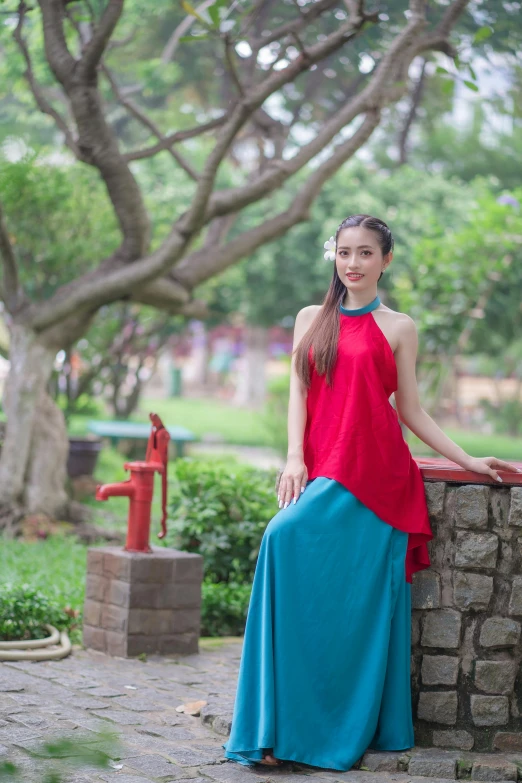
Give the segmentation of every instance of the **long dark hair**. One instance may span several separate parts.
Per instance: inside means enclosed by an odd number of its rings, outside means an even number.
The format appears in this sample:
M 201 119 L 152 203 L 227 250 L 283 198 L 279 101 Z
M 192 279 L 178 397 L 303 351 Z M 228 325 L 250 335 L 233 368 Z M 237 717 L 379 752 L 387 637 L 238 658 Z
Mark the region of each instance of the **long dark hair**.
M 334 262 L 333 276 L 322 303 L 322 309 L 301 339 L 295 351 L 295 364 L 297 375 L 307 389 L 310 385 L 310 367 L 308 357 L 311 345 L 316 372 L 320 375 L 326 374 L 326 382 L 331 388 L 332 382 L 332 375 L 337 355 L 337 350 L 340 322 L 339 306 L 346 292 L 346 287 L 340 279 Z M 375 232 L 382 251 L 383 256 L 393 250 L 394 242 L 391 231 L 386 223 L 381 219 L 365 214 L 356 214 L 345 218 L 336 230 L 335 241 L 336 248 L 340 231 L 345 228 L 361 226 Z

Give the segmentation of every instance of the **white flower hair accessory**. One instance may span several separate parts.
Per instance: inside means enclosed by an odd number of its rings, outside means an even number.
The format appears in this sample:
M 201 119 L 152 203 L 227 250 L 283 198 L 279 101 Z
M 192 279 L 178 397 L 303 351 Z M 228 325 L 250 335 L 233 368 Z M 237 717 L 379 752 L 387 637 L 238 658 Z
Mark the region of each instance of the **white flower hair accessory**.
M 332 235 L 327 242 L 324 243 L 324 247 L 327 252 L 324 253 L 324 259 L 327 261 L 334 261 L 336 256 L 336 246 L 335 239 Z

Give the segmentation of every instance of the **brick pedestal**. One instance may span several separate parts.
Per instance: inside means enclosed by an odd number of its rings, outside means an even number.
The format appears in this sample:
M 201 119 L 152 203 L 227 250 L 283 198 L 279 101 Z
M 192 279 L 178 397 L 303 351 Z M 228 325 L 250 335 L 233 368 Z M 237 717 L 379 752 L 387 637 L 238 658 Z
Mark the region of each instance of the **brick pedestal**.
M 201 587 L 203 576 L 203 556 L 173 549 L 153 546 L 152 554 L 128 552 L 117 546 L 90 547 L 88 552 L 83 634 L 83 642 L 86 647 L 123 657 L 135 656 L 141 653 L 186 654 L 197 652 L 200 629 Z

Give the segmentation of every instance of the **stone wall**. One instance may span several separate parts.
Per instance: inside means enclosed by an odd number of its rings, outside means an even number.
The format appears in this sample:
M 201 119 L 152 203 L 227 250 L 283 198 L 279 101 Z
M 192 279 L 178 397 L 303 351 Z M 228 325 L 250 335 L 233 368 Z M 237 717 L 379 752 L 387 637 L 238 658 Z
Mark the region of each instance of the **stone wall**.
M 522 654 L 522 486 L 507 486 L 487 484 L 455 484 L 425 480 L 425 488 L 434 538 L 428 545 L 432 566 L 413 575 L 412 590 L 412 694 L 417 745 L 464 749 L 522 751 L 522 673 L 520 669 Z

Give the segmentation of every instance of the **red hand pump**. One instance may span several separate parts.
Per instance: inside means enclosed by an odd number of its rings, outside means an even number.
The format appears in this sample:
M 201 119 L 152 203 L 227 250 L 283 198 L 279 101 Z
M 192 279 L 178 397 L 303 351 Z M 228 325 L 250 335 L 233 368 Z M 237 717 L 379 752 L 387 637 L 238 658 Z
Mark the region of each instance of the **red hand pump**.
M 157 534 L 160 539 L 166 535 L 167 501 L 167 475 L 169 434 L 158 415 L 150 412 L 149 417 L 152 422 L 152 429 L 148 442 L 145 461 L 125 462 L 124 468 L 130 470 L 130 478 L 126 481 L 96 486 L 96 500 L 106 500 L 112 496 L 129 496 L 129 506 L 127 536 L 124 550 L 138 552 L 153 552 L 150 543 L 151 506 L 154 488 L 154 473 L 158 470 L 162 475 L 162 508 L 161 531 Z

